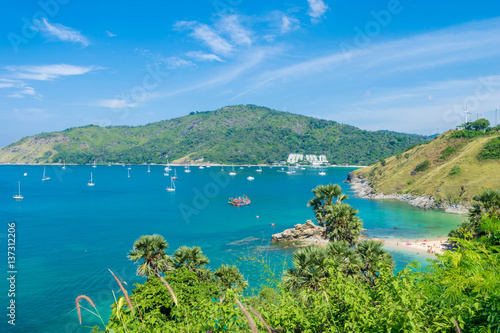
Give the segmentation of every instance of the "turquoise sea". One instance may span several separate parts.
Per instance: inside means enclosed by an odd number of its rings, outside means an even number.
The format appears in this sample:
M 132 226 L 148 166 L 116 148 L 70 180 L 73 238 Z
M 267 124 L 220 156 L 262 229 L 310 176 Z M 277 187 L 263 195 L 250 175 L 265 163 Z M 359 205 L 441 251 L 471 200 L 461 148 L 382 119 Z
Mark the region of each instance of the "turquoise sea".
M 288 175 L 277 168 L 264 168 L 262 173 L 257 173 L 255 167 L 236 168 L 237 176 L 229 176 L 227 166 L 223 173 L 220 166 L 202 169 L 193 166 L 190 173 L 185 173 L 183 167 L 177 167 L 176 192 L 168 192 L 164 189 L 170 185 L 170 178 L 163 175 L 165 166 L 151 166 L 151 172 L 147 174 L 147 166 L 131 166 L 130 170 L 122 166 L 68 166 L 65 171 L 59 166 L 46 166 L 46 174 L 52 180 L 42 182 L 43 166 L 0 166 L 0 239 L 4 277 L 1 284 L 1 332 L 89 332 L 90 329 L 79 325 L 74 302 L 76 296 L 83 294 L 92 297 L 105 322 L 109 316 L 113 297 L 111 291 L 119 289 L 108 270 L 112 270 L 126 282 L 130 291 L 134 283 L 145 281 L 135 275 L 135 265 L 125 257 L 136 239 L 143 234 L 161 233 L 170 245 L 169 254 L 182 245 L 199 246 L 210 259 L 212 269 L 223 263 L 237 264 L 249 281 L 251 288 L 258 288 L 265 277 L 258 274 L 258 266 L 241 258 L 254 255 L 257 251 L 280 273 L 284 263 L 289 263 L 292 250 L 269 246 L 271 235 L 313 218 L 313 211 L 305 205 L 312 196 L 311 189 L 320 184 L 340 183 L 346 193 L 352 195 L 348 185 L 343 183 L 352 168 L 328 168 L 326 177 L 318 175 L 318 169 L 311 168 Z M 425 211 L 400 202 L 359 199 L 352 197 L 346 201 L 358 209 L 369 237 L 412 239 L 445 235 L 461 221 L 464 217 L 435 211 Z M 16 327 L 7 324 L 8 289 L 7 243 L 8 223 L 15 223 L 16 245 Z M 236 208 L 226 204 L 229 197 L 244 194 L 252 200 L 252 205 Z M 428 258 L 398 252 L 393 255 L 399 270 L 412 259 L 424 260 Z M 83 324 L 88 326 L 99 325 L 100 320 L 84 311 Z M 24 200 L 17 202 L 12 197 L 18 190 L 19 180 Z M 95 187 L 86 186 L 92 171 Z M 246 180 L 248 176 L 256 177 L 253 181 Z

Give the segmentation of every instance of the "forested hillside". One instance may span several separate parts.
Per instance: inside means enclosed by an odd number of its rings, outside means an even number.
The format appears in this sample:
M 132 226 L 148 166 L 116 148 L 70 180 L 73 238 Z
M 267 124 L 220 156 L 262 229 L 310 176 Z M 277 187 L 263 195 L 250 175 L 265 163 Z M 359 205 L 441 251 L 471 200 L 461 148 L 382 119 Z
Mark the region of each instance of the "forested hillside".
M 87 164 L 95 160 L 99 163 L 165 163 L 167 155 L 170 161 L 192 161 L 202 158 L 206 161 L 217 163 L 268 163 L 286 159 L 289 153 L 316 154 L 325 154 L 332 164 L 370 164 L 381 158 L 388 157 L 414 144 L 424 142 L 427 137 L 383 131 L 376 132 L 361 130 L 355 127 L 321 119 L 272 110 L 268 108 L 251 105 L 226 106 L 215 111 L 193 112 L 189 115 L 136 127 L 126 126 L 101 127 L 92 125 L 67 129 L 59 132 L 44 133 L 24 138 L 5 147 L 0 150 L 0 163 L 60 163 L 64 160 L 68 163 Z

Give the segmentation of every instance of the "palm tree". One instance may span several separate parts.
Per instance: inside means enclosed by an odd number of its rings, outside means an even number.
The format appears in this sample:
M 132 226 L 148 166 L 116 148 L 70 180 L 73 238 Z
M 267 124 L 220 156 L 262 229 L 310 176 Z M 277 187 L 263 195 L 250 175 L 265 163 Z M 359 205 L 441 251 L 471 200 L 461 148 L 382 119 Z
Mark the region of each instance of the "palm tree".
M 315 217 L 318 222 L 318 224 L 322 226 L 325 223 L 327 216 L 326 208 L 335 204 L 339 204 L 344 200 L 348 199 L 348 196 L 342 193 L 341 187 L 337 184 L 330 184 L 326 185 L 320 185 L 311 191 L 314 193 L 315 197 L 310 200 L 307 207 L 312 207 L 315 213 Z M 334 199 L 336 199 L 334 204 Z
M 194 272 L 199 269 L 203 266 L 209 264 L 209 260 L 202 252 L 200 247 L 195 246 L 191 248 L 183 246 L 176 250 L 173 256 L 174 257 L 174 261 L 177 267 L 186 267 L 189 271 Z
M 328 206 L 326 210 L 327 214 L 327 217 L 325 222 L 327 234 L 332 241 L 346 241 L 352 247 L 357 241 L 362 229 L 362 220 L 356 215 L 359 211 L 348 204 L 344 203 L 339 203 L 332 206 Z
M 294 251 L 292 261 L 293 267 L 288 269 L 283 276 L 283 282 L 286 287 L 295 290 L 305 287 L 317 291 L 321 285 L 329 276 L 329 268 L 334 266 L 334 263 L 329 259 L 329 255 L 327 249 L 314 246 L 296 250 Z
M 362 262 L 361 272 L 373 286 L 375 278 L 377 278 L 380 268 L 386 268 L 391 270 L 395 268 L 394 267 L 392 256 L 388 252 L 383 249 L 383 243 L 372 240 L 365 240 L 357 245 L 356 250 Z
M 214 275 L 218 278 L 221 284 L 225 290 L 233 288 L 241 289 L 245 289 L 248 285 L 248 284 L 239 270 L 235 265 L 231 266 L 224 264 L 214 271 Z
M 155 275 L 159 276 L 161 272 L 172 270 L 173 268 L 171 257 L 167 255 L 165 251 L 168 249 L 168 242 L 160 235 L 155 234 L 151 235 L 144 235 L 135 241 L 133 248 L 128 254 L 128 258 L 136 263 L 142 260 L 137 269 L 137 275 L 148 277 Z
M 336 242 L 329 242 L 327 250 L 331 258 L 332 258 L 342 266 L 342 270 L 347 277 L 357 279 L 360 275 L 362 264 L 361 258 L 354 248 L 350 247 L 349 243 L 346 241 L 340 241 Z

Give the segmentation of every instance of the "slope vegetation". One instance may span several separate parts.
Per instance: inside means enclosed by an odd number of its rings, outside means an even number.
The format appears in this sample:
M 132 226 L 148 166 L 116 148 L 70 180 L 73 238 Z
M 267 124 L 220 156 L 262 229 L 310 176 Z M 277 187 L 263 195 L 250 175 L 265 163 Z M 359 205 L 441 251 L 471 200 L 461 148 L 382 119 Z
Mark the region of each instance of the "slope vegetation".
M 500 132 L 496 130 L 486 133 L 462 130 L 447 132 L 426 143 L 415 146 L 408 150 L 366 168 L 356 170 L 353 174 L 355 177 L 368 179 L 371 187 L 375 189 L 377 193 L 390 194 L 394 193 L 433 196 L 436 202 L 450 203 L 461 202 L 471 202 L 474 196 L 481 192 L 483 188 L 500 188 Z
M 68 163 L 87 164 L 97 159 L 99 163 L 115 162 L 134 163 L 164 163 L 167 159 L 187 162 L 202 158 L 206 161 L 232 163 L 266 163 L 286 159 L 289 153 L 318 154 L 325 154 L 331 163 L 340 164 L 366 164 L 373 163 L 382 157 L 387 157 L 411 145 L 425 141 L 426 137 L 385 131 L 381 132 L 365 131 L 349 125 L 269 109 L 252 105 L 227 106 L 216 111 L 194 112 L 186 116 L 135 127 L 125 126 L 102 127 L 90 125 L 57 132 L 46 133 L 24 138 L 5 147 L 0 150 L 0 163 L 59 163 L 64 160 Z

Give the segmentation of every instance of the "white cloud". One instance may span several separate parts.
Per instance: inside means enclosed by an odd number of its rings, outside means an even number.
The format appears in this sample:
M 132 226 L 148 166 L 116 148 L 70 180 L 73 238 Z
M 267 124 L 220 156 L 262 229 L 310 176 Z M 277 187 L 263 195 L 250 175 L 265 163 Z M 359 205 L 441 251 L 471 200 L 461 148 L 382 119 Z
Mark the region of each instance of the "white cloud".
M 252 44 L 251 33 L 243 27 L 240 23 L 240 18 L 236 15 L 227 15 L 229 16 L 224 16 L 217 22 L 218 30 L 222 32 L 227 34 L 231 40 L 235 45 L 242 45 L 249 46 Z
M 308 14 L 313 22 L 317 22 L 326 12 L 330 8 L 321 0 L 307 0 L 309 5 Z
M 106 30 L 106 33 L 108 37 L 115 37 L 118 35 L 111 32 L 108 30 Z
M 137 105 L 138 104 L 131 103 L 127 103 L 125 100 L 121 99 L 107 99 L 105 100 L 101 100 L 96 103 L 95 106 L 113 108 L 115 108 L 136 107 Z
M 299 20 L 295 18 L 289 17 L 287 15 L 283 14 L 281 18 L 281 32 L 284 33 L 291 31 L 296 30 L 300 28 L 300 22 Z
M 189 51 L 191 52 L 187 52 L 186 55 L 187 56 L 196 60 L 201 61 L 214 61 L 224 62 L 220 57 L 214 54 L 208 54 L 201 51 Z
M 98 67 L 92 66 L 85 67 L 81 66 L 77 66 L 65 64 L 58 64 L 54 65 L 30 66 L 9 66 L 4 68 L 13 72 L 14 77 L 20 79 L 34 80 L 38 80 L 47 81 L 57 79 L 64 76 L 79 75 L 85 74 L 93 70 L 99 69 Z
M 167 65 L 168 70 L 169 69 L 175 69 L 189 67 L 195 66 L 196 65 L 192 62 L 178 57 L 168 57 L 161 60 Z
M 0 88 L 10 88 L 14 87 L 14 84 L 12 83 L 0 83 Z
M 59 24 L 51 24 L 44 18 L 40 21 L 35 21 L 35 29 L 39 30 L 44 37 L 55 40 L 68 42 L 79 43 L 85 47 L 89 45 L 89 40 L 78 31 L 72 28 Z
M 219 35 L 213 28 L 205 24 L 193 21 L 180 21 L 175 23 L 174 28 L 181 30 L 191 30 L 191 36 L 201 41 L 207 45 L 214 53 L 219 54 L 226 55 L 230 54 L 233 50 L 233 46 L 224 38 Z

